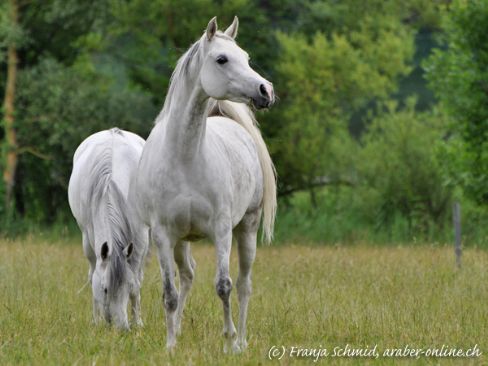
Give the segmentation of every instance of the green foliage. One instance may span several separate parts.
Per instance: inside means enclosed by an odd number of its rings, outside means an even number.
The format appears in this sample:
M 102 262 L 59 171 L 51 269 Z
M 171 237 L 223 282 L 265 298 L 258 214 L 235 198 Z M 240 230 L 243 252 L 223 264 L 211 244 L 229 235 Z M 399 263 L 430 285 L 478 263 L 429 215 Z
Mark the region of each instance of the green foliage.
M 21 53 L 21 63 L 25 66 L 34 66 L 45 57 L 53 58 L 65 65 L 71 65 L 83 53 L 84 49 L 79 47 L 78 40 L 88 33 L 101 29 L 108 20 L 109 16 L 107 12 L 109 0 L 35 0 L 24 3 L 20 8 L 19 21 L 27 39 Z
M 253 39 L 252 44 L 259 45 L 263 43 L 256 35 L 252 27 L 262 22 L 262 16 L 252 17 L 256 12 L 254 4 L 247 0 L 238 0 L 226 1 L 222 3 L 210 0 L 195 1 L 191 0 L 158 0 L 154 1 L 140 0 L 123 1 L 110 0 L 110 13 L 111 21 L 98 31 L 99 36 L 94 46 L 98 56 L 107 57 L 109 65 L 118 64 L 126 69 L 130 82 L 151 92 L 158 105 L 162 105 L 162 101 L 168 86 L 169 78 L 176 62 L 181 55 L 198 37 L 202 35 L 207 23 L 213 16 L 218 15 L 218 25 L 224 29 L 231 23 L 234 14 L 239 14 L 242 25 L 239 38 L 246 45 L 246 40 Z M 86 39 L 86 45 L 90 44 L 91 39 Z
M 410 99 L 404 110 L 397 111 L 394 103 L 390 103 L 386 112 L 373 120 L 367 132 L 363 138 L 364 147 L 360 156 L 361 161 L 360 170 L 366 186 L 375 189 L 378 199 L 377 206 L 378 224 L 387 224 L 398 214 L 406 218 L 409 224 L 409 228 L 420 234 L 425 234 L 429 232 L 429 225 L 433 224 L 442 227 L 450 210 L 450 202 L 453 190 L 445 184 L 442 168 L 438 161 L 438 147 L 441 143 L 444 133 L 442 119 L 433 113 L 415 113 L 415 99 Z
M 9 3 L 5 1 L 0 4 L 0 62 L 4 61 L 5 56 L 4 52 L 9 45 L 13 43 L 18 44 L 22 44 L 25 40 L 25 35 L 22 28 L 16 24 L 12 24 L 12 22 L 8 15 L 9 13 Z
M 306 188 L 313 186 L 318 177 L 327 177 L 334 180 L 348 179 L 351 174 L 351 158 L 355 151 L 355 145 L 348 132 L 348 122 L 353 113 L 360 110 L 373 100 L 385 98 L 396 89 L 397 78 L 409 72 L 408 62 L 413 53 L 413 41 L 412 32 L 401 24 L 399 19 L 385 18 L 378 14 L 370 13 L 356 20 L 355 26 L 350 29 L 338 29 L 331 32 L 330 36 L 317 31 L 309 41 L 305 35 L 278 33 L 277 38 L 282 50 L 276 69 L 281 102 L 275 121 L 278 127 L 272 149 L 277 161 L 278 173 L 286 184 L 281 191 L 285 193 L 297 187 Z
M 445 41 L 448 47 L 435 50 L 425 63 L 425 67 L 428 80 L 442 106 L 451 119 L 450 129 L 452 137 L 448 142 L 446 161 L 455 163 L 450 168 L 452 180 L 462 185 L 465 189 L 476 201 L 485 205 L 488 203 L 488 36 L 486 30 L 488 26 L 488 2 L 481 0 L 456 1 L 449 8 L 445 15 Z
M 446 179 L 443 155 L 445 129 L 443 116 L 432 112 L 415 112 L 416 99 L 410 98 L 402 110 L 393 102 L 386 103 L 380 114 L 372 120 L 362 139 L 362 147 L 356 149 L 354 162 L 356 178 L 352 186 L 325 188 L 317 193 L 318 208 L 310 205 L 303 193 L 296 193 L 289 202 L 291 206 L 278 216 L 277 235 L 279 240 L 307 240 L 326 243 L 367 241 L 378 242 L 408 242 L 413 240 L 442 241 L 450 240 L 452 232 L 449 224 L 454 185 Z M 466 244 L 487 245 L 487 231 L 470 224 L 487 218 L 487 213 L 476 209 L 469 201 L 458 195 L 462 202 L 466 231 Z
M 19 16 L 20 26 L 14 29 L 8 22 L 5 1 L 0 6 L 0 86 L 5 84 L 5 61 L 1 55 L 7 44 L 15 40 L 20 53 L 15 120 L 19 141 L 19 161 L 15 190 L 16 212 L 7 222 L 12 234 L 70 216 L 66 201 L 66 191 L 73 153 L 80 142 L 93 132 L 116 126 L 147 136 L 158 110 L 162 106 L 172 70 L 179 56 L 202 34 L 209 19 L 217 14 L 220 28 L 225 28 L 236 14 L 240 20 L 238 43 L 251 54 L 251 66 L 274 83 L 279 100 L 271 112 L 256 115 L 278 170 L 279 191 L 282 196 L 277 238 L 300 237 L 329 242 L 370 238 L 374 241 L 409 240 L 414 236 L 437 237 L 443 232 L 452 191 L 463 201 L 463 212 L 475 222 L 484 221 L 485 211 L 467 200 L 460 185 L 481 203 L 486 189 L 486 138 L 483 90 L 486 74 L 484 32 L 485 3 L 477 1 L 452 5 L 444 28 L 449 49 L 437 50 L 427 65 L 430 80 L 442 104 L 441 112 L 416 113 L 412 104 L 403 109 L 377 107 L 394 98 L 404 107 L 407 94 L 425 95 L 418 63 L 430 50 L 418 39 L 430 40 L 441 25 L 439 13 L 442 3 L 417 0 L 398 1 L 272 0 L 264 2 L 249 0 L 218 1 L 214 0 L 35 0 L 20 1 Z M 358 140 L 367 122 L 373 120 L 371 125 L 359 144 Z M 431 108 L 432 100 L 419 100 L 422 109 Z M 478 232 L 473 224 L 468 230 Z
M 368 215 L 367 206 L 364 201 L 368 196 L 358 194 L 358 190 L 352 187 L 329 187 L 316 190 L 316 199 L 321 203 L 313 207 L 308 196 L 305 192 L 298 192 L 292 195 L 285 203 L 283 199 L 279 206 L 280 210 L 275 227 L 275 238 L 278 243 L 304 243 L 335 244 L 339 243 L 350 244 L 361 242 L 372 242 L 376 243 L 383 242 L 407 241 L 407 236 L 402 233 L 395 236 L 379 235 L 374 229 L 374 223 Z
M 135 132 L 144 136 L 150 128 L 150 122 L 156 112 L 151 103 L 148 95 L 144 93 L 125 89 L 113 89 L 109 81 L 95 74 L 90 75 L 80 74 L 76 67 L 66 67 L 52 60 L 46 59 L 35 67 L 22 73 L 20 80 L 17 107 L 23 112 L 18 114 L 18 138 L 21 149 L 18 183 L 22 190 L 20 203 L 28 218 L 34 218 L 51 221 L 66 211 L 57 212 L 61 208 L 66 208 L 66 190 L 72 166 L 72 158 L 75 148 L 89 135 L 102 129 L 107 129 L 115 126 Z
M 404 215 L 397 211 L 385 222 L 380 212 L 382 197 L 377 190 L 366 186 L 356 187 L 341 186 L 322 188 L 315 193 L 320 204 L 313 208 L 306 192 L 298 192 L 279 202 L 279 212 L 275 228 L 275 244 L 292 243 L 303 243 L 337 245 L 351 245 L 363 243 L 383 245 L 425 243 L 451 243 L 453 239 L 453 229 L 451 225 L 450 206 L 446 208 L 443 221 L 439 226 L 425 215 L 413 215 L 413 219 L 409 221 Z M 465 197 L 458 197 L 461 205 L 463 247 L 473 247 L 488 248 L 488 228 L 485 224 L 488 220 L 488 212 Z

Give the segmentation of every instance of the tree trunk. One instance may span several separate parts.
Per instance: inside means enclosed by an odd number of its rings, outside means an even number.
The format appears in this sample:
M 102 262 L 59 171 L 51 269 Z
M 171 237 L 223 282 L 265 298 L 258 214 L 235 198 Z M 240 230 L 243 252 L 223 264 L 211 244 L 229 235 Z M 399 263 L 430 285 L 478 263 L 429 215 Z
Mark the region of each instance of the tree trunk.
M 15 128 L 15 90 L 17 74 L 17 66 L 18 60 L 17 55 L 17 51 L 15 42 L 11 42 L 8 46 L 7 55 L 7 75 L 5 93 L 3 106 L 4 110 L 4 125 L 5 135 L 6 153 L 5 157 L 3 177 L 5 185 L 5 207 L 9 212 L 12 208 L 12 203 L 13 191 L 15 183 L 15 175 L 18 157 L 17 154 L 17 140 Z M 9 17 L 12 26 L 16 27 L 18 24 L 18 10 L 16 0 L 10 0 L 9 9 Z
M 316 195 L 315 189 L 314 187 L 310 187 L 309 189 L 311 205 L 313 209 L 316 209 L 318 205 Z

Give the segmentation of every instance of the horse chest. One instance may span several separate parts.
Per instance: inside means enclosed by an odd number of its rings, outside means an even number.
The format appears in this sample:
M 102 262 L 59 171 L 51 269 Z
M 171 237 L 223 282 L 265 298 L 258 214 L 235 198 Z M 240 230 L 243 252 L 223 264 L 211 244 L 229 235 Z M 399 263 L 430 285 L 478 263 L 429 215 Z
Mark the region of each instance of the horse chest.
M 195 192 L 191 193 L 178 193 L 171 199 L 166 200 L 166 207 L 163 214 L 165 222 L 171 226 L 173 231 L 181 238 L 187 240 L 196 240 L 206 236 L 213 226 L 214 216 L 214 208 L 212 204 L 208 199 Z

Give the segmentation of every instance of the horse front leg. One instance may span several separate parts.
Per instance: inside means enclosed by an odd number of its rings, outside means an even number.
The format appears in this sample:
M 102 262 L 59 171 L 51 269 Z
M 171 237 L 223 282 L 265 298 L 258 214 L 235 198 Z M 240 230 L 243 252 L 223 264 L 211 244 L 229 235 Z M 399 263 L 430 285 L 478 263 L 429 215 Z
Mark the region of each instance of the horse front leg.
M 133 293 L 130 294 L 131 305 L 132 313 L 132 320 L 134 324 L 138 327 L 143 327 L 143 323 L 141 315 L 140 304 L 140 289 L 139 289 Z
M 89 237 L 87 232 L 83 231 L 82 234 L 82 244 L 83 250 L 85 257 L 89 260 L 89 265 L 88 276 L 86 284 L 79 290 L 79 294 L 83 288 L 88 284 L 92 285 L 92 280 L 93 274 L 95 270 L 96 264 L 96 256 L 89 241 Z M 95 298 L 92 288 L 92 298 L 93 320 L 93 324 L 99 324 L 103 319 L 101 311 L 101 306 Z
M 178 267 L 180 283 L 179 292 L 178 306 L 176 318 L 176 329 L 177 335 L 181 335 L 181 323 L 187 296 L 192 286 L 194 275 L 194 262 L 191 255 L 190 246 L 190 242 L 179 242 L 175 248 L 175 261 Z
M 174 281 L 174 247 L 176 242 L 163 228 L 159 227 L 151 230 L 152 239 L 157 248 L 160 267 L 163 284 L 163 302 L 166 316 L 167 338 L 166 346 L 168 350 L 172 350 L 176 344 L 176 321 L 175 317 L 178 304 L 178 293 Z
M 217 262 L 217 269 L 215 283 L 217 293 L 221 300 L 223 305 L 224 321 L 223 335 L 225 339 L 224 348 L 225 353 L 231 351 L 235 353 L 239 352 L 240 350 L 236 342 L 236 330 L 232 318 L 230 296 L 232 288 L 232 281 L 229 272 L 229 267 L 232 239 L 232 234 L 231 225 L 222 225 L 226 228 L 220 231 L 220 235 L 215 238 L 215 242 Z M 218 229 L 216 234 L 219 234 Z
M 237 235 L 238 253 L 239 259 L 239 272 L 236 285 L 238 294 L 239 304 L 238 340 L 238 344 L 241 350 L 247 349 L 246 332 L 246 326 L 248 306 L 249 299 L 252 291 L 251 275 L 252 267 L 256 253 L 256 246 L 257 232 L 238 232 Z
M 148 244 L 145 249 L 145 253 L 142 255 L 142 259 L 140 264 L 140 268 L 136 271 L 135 286 L 130 293 L 131 306 L 132 314 L 132 322 L 138 327 L 143 327 L 143 323 L 141 315 L 141 304 L 140 306 L 141 298 L 141 287 L 143 282 L 144 272 L 144 261 L 146 256 Z M 149 243 L 150 238 L 147 242 Z

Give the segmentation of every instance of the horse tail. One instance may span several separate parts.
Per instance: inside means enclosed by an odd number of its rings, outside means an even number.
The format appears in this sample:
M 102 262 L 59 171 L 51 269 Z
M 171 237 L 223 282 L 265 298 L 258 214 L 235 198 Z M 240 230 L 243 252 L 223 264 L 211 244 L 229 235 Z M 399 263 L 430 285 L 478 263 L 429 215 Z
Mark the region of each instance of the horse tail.
M 217 101 L 215 108 L 218 109 L 220 115 L 230 118 L 242 126 L 251 136 L 256 145 L 259 159 L 263 175 L 263 201 L 262 199 L 263 215 L 262 219 L 263 229 L 262 233 L 265 242 L 270 243 L 273 238 L 274 225 L 277 207 L 276 171 L 268 150 L 260 132 L 257 121 L 254 115 L 248 106 L 241 103 L 237 103 L 225 100 Z

